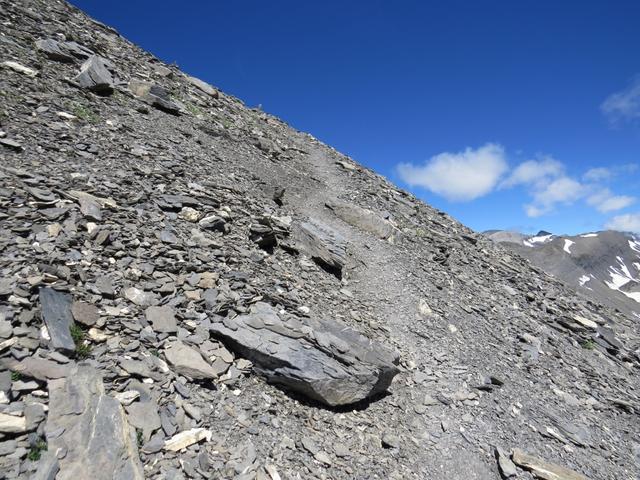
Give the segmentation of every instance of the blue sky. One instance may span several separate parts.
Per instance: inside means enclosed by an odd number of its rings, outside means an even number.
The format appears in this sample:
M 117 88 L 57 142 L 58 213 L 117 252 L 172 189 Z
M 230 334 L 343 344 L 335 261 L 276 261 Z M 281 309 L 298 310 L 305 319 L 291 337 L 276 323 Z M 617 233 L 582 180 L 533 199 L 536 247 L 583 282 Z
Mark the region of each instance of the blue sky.
M 543 229 L 559 233 L 576 233 L 608 227 L 640 231 L 640 1 L 394 1 L 220 1 L 74 0 L 75 4 L 166 62 L 176 62 L 182 69 L 242 99 L 249 107 L 258 105 L 297 128 L 310 133 L 477 230 L 497 228 L 532 232 Z

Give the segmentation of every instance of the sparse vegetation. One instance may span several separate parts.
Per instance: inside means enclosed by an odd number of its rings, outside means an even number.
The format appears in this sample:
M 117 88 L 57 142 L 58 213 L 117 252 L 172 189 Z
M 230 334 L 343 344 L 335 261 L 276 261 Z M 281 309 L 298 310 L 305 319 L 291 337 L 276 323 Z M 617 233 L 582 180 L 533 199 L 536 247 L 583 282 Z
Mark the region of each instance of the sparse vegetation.
M 27 456 L 29 460 L 34 461 L 34 462 L 40 460 L 42 452 L 47 450 L 47 443 L 42 439 L 38 439 L 32 446 Z
M 195 116 L 202 115 L 204 112 L 200 108 L 193 104 L 189 102 L 183 102 L 184 105 L 186 110 Z
M 22 377 L 21 373 L 19 372 L 12 371 L 11 374 L 11 380 L 13 381 L 17 381 L 21 379 Z
M 85 106 L 81 104 L 75 103 L 70 108 L 72 114 L 81 119 L 89 123 L 98 123 L 100 119 L 97 113 Z
M 138 448 L 140 448 L 142 447 L 144 443 L 144 439 L 142 430 L 138 429 L 136 429 L 136 437 Z
M 91 345 L 85 341 L 86 334 L 84 330 L 77 324 L 73 324 L 70 329 L 71 336 L 74 341 L 76 348 L 76 356 L 80 359 L 86 358 L 90 355 L 91 351 Z
M 586 339 L 588 340 L 583 341 L 581 345 L 583 349 L 592 350 L 595 348 L 595 342 L 591 339 Z

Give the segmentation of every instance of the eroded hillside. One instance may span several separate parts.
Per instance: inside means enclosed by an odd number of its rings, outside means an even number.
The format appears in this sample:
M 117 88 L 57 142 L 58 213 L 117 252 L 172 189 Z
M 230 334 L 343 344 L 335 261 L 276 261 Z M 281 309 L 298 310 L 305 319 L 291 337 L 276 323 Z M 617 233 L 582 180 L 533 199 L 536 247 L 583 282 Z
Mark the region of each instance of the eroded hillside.
M 330 147 L 158 60 L 62 1 L 1 1 L 0 212 L 0 473 L 10 478 L 56 478 L 130 479 L 229 478 L 435 479 L 544 478 L 551 470 L 560 479 L 634 479 L 639 474 L 638 328 L 606 308 L 579 297 L 520 258 L 428 206 Z

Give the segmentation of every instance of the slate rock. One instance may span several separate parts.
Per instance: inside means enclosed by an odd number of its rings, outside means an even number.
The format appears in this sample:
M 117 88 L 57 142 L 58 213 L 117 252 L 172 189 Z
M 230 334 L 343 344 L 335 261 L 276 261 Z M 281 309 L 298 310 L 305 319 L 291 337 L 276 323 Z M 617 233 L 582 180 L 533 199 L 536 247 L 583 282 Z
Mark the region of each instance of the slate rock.
M 70 329 L 73 324 L 73 320 L 71 307 L 72 303 L 71 296 L 48 287 L 44 287 L 40 289 L 39 297 L 42 310 L 41 314 L 43 320 L 46 325 L 50 339 L 50 344 L 54 349 L 66 352 L 71 352 L 75 351 L 75 342 L 71 336 Z
M 92 327 L 96 324 L 100 317 L 98 307 L 92 304 L 84 302 L 77 301 L 73 303 L 71 308 L 73 317 L 75 321 L 82 324 L 86 326 Z
M 0 359 L 0 366 L 9 370 L 19 373 L 25 377 L 43 381 L 54 379 L 62 378 L 70 374 L 70 366 L 66 365 L 61 365 L 55 362 L 45 359 L 30 356 L 18 361 L 11 358 L 6 358 Z
M 205 93 L 209 95 L 214 98 L 218 98 L 219 94 L 217 90 L 213 87 L 207 83 L 195 77 L 186 75 L 187 80 L 193 85 Z
M 30 477 L 30 480 L 55 480 L 60 468 L 59 461 L 54 452 L 48 451 L 43 453 L 38 463 L 37 471 Z
M 105 394 L 101 377 L 95 369 L 87 365 L 79 365 L 74 373 L 65 379 L 51 380 L 48 385 L 50 399 L 48 417 L 45 430 L 48 434 L 48 450 L 54 452 L 66 450 L 66 455 L 59 459 L 60 469 L 56 480 L 77 480 L 81 478 L 96 480 L 142 480 L 144 476 L 138 453 L 134 431 L 130 428 L 122 406 L 116 399 Z M 51 432 L 61 432 L 57 437 Z
M 498 463 L 499 469 L 501 474 L 504 479 L 508 479 L 517 476 L 517 470 L 515 464 L 511 460 L 511 459 L 502 448 L 496 447 L 494 450 L 494 454 Z
M 155 401 L 151 400 L 144 402 L 140 401 L 132 403 L 125 407 L 128 417 L 129 423 L 134 427 L 142 430 L 144 440 L 147 441 L 150 439 L 152 433 L 161 427 L 161 421 L 160 416 L 158 413 L 158 407 Z
M 165 356 L 168 362 L 173 368 L 176 373 L 196 379 L 202 380 L 218 378 L 226 369 L 217 369 L 204 359 L 200 352 L 180 341 L 176 341 L 169 346 L 165 351 Z
M 342 272 L 347 262 L 346 240 L 340 234 L 330 227 L 319 222 L 305 222 L 300 225 L 299 232 L 299 240 L 303 251 L 324 269 L 340 278 L 342 277 Z
M 172 99 L 169 92 L 164 88 L 159 85 L 134 79 L 129 81 L 129 89 L 136 97 L 160 110 L 176 115 L 180 113 L 181 109 L 179 105 Z
M 390 239 L 396 230 L 394 226 L 387 220 L 370 210 L 344 202 L 335 200 L 325 203 L 326 207 L 333 211 L 335 215 L 347 223 L 351 225 L 373 234 L 379 238 L 384 239 Z
M 0 145 L 15 151 L 17 152 L 21 152 L 24 150 L 23 146 L 19 143 L 11 139 L 5 138 L 0 138 Z
M 178 451 L 202 440 L 211 441 L 213 434 L 212 432 L 204 428 L 195 428 L 178 433 L 164 443 L 164 449 L 170 451 Z
M 530 471 L 536 477 L 545 480 L 590 480 L 586 476 L 562 466 L 547 462 L 537 457 L 528 454 L 519 449 L 515 449 L 512 456 L 513 462 L 519 466 Z
M 50 59 L 62 62 L 71 63 L 75 61 L 74 57 L 63 49 L 58 41 L 51 39 L 42 39 L 35 42 L 37 49 L 45 53 Z
M 51 38 L 36 40 L 36 48 L 44 53 L 48 57 L 53 60 L 67 63 L 71 63 L 79 59 L 85 59 L 93 55 L 93 52 L 87 48 L 73 41 L 63 42 L 59 42 Z
M 154 331 L 162 333 L 173 333 L 177 331 L 177 321 L 174 314 L 173 308 L 169 306 L 150 306 L 145 311 L 146 320 L 151 324 Z
M 27 424 L 25 416 L 12 415 L 0 412 L 0 434 L 5 434 L 22 433 L 27 431 Z
M 158 303 L 158 297 L 154 293 L 145 291 L 135 287 L 132 287 L 125 289 L 124 294 L 125 298 L 126 298 L 135 304 L 139 306 L 144 307 L 152 306 Z
M 254 369 L 272 382 L 305 395 L 315 400 L 331 406 L 351 404 L 366 399 L 386 390 L 397 373 L 398 355 L 337 321 L 306 318 L 287 317 L 284 321 L 272 306 L 261 301 L 252 306 L 250 313 L 233 318 L 221 319 L 210 327 L 213 335 L 219 338 L 230 348 L 254 363 Z
M 108 95 L 112 93 L 114 89 L 114 78 L 112 74 L 114 67 L 112 63 L 106 59 L 95 54 L 85 61 L 81 67 L 80 73 L 74 78 L 81 88 L 89 90 L 101 95 Z

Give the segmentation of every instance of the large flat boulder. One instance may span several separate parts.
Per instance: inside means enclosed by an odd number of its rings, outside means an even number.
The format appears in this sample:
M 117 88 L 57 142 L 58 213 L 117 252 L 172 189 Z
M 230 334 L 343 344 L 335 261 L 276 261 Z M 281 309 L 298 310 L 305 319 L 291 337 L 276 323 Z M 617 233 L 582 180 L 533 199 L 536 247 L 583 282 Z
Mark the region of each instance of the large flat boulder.
M 240 355 L 251 360 L 257 372 L 265 376 L 268 380 L 330 406 L 346 405 L 366 399 L 386 390 L 397 373 L 398 354 L 371 340 L 343 324 L 331 320 L 304 318 L 280 314 L 269 304 L 260 302 L 253 305 L 249 314 L 238 316 L 232 319 L 226 318 L 212 324 L 211 333 Z
M 298 239 L 301 250 L 314 260 L 321 267 L 340 278 L 342 277 L 343 270 L 347 262 L 347 254 L 346 241 L 340 234 L 330 227 L 319 222 L 315 221 L 313 222 L 305 222 L 300 225 L 297 232 Z
M 105 394 L 102 378 L 94 368 L 87 365 L 81 365 L 68 377 L 49 381 L 48 386 L 50 399 L 47 423 L 45 428 L 48 444 L 48 451 L 57 455 L 59 459 L 59 470 L 56 480 L 77 480 L 81 479 L 102 480 L 142 480 L 144 476 L 136 444 L 135 432 L 130 428 L 123 408 L 115 398 Z
M 324 203 L 326 207 L 333 211 L 334 214 L 345 222 L 362 230 L 370 233 L 381 239 L 391 239 L 394 234 L 397 230 L 392 223 L 376 213 L 370 210 L 348 203 L 335 200 Z
M 513 453 L 512 459 L 515 464 L 529 471 L 537 478 L 545 480 L 589 480 L 589 478 L 577 472 L 562 466 L 545 461 L 537 457 L 528 454 L 519 449 L 515 449 Z

